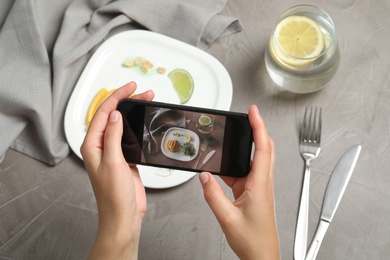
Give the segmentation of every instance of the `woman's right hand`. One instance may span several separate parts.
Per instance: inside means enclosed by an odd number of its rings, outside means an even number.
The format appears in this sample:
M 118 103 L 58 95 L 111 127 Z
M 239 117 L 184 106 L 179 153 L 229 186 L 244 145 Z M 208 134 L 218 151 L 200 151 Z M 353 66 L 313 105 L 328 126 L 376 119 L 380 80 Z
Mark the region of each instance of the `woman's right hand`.
M 204 195 L 206 200 L 221 226 L 224 233 L 230 246 L 240 259 L 264 259 L 268 260 L 273 259 L 280 259 L 280 254 L 275 212 L 274 203 L 274 176 L 273 172 L 274 164 L 274 144 L 272 140 L 269 136 L 265 125 L 256 106 L 252 105 L 249 110 L 248 116 L 253 130 L 255 149 L 253 161 L 249 174 L 243 178 L 221 177 L 228 186 L 232 189 L 235 199 L 234 203 L 225 195 L 221 187 L 214 176 L 207 172 L 200 173 L 200 180 L 204 189 Z

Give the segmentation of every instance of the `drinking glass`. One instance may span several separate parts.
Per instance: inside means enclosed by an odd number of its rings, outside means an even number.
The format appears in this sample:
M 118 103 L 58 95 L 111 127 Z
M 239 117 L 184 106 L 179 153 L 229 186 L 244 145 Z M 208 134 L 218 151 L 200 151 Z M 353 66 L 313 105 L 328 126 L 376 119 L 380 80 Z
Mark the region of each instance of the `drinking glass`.
M 196 127 L 200 133 L 205 134 L 209 134 L 214 128 L 214 117 L 213 117 L 210 115 L 205 114 L 201 114 L 196 123 Z
M 310 5 L 299 5 L 291 8 L 282 13 L 278 19 L 275 27 L 270 37 L 268 47 L 265 53 L 265 63 L 268 74 L 277 85 L 283 89 L 295 93 L 310 93 L 321 89 L 332 79 L 336 72 L 339 64 L 340 58 L 339 48 L 337 42 L 335 27 L 332 19 L 325 11 L 318 7 Z M 292 54 L 292 49 L 286 48 L 286 44 L 281 33 L 281 27 L 289 21 L 296 21 L 295 28 L 299 28 L 299 21 L 308 21 L 316 28 L 317 35 L 319 40 L 316 45 L 318 48 L 309 55 L 302 54 Z M 297 35 L 296 41 L 300 40 Z

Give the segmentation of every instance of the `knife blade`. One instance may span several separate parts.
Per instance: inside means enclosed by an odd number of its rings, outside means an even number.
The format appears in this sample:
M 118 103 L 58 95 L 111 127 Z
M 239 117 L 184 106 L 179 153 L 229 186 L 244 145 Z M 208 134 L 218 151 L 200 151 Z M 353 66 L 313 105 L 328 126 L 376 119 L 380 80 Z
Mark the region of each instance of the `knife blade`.
M 207 163 L 209 159 L 213 156 L 216 151 L 217 150 L 213 150 L 209 152 L 205 157 L 202 163 L 199 168 L 200 168 L 205 164 Z
M 317 228 L 315 235 L 307 253 L 305 260 L 312 260 L 316 259 L 319 250 L 328 228 L 333 218 L 341 200 L 348 184 L 358 159 L 361 149 L 361 145 L 357 145 L 350 148 L 340 159 L 334 169 L 331 176 L 327 186 L 324 198 L 320 220 L 320 222 Z

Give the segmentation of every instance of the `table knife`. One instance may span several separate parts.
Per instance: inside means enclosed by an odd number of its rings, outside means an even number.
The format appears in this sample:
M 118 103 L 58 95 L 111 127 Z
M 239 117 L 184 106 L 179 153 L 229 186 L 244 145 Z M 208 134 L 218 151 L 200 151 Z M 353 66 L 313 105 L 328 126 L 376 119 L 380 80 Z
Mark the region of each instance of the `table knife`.
M 207 163 L 209 159 L 213 156 L 216 151 L 214 150 L 213 150 L 209 152 L 205 157 L 202 163 L 199 168 L 200 169 L 203 165 Z
M 334 216 L 343 195 L 354 169 L 360 153 L 361 149 L 361 145 L 356 145 L 351 148 L 341 157 L 333 171 L 327 186 L 325 194 L 324 199 L 321 215 L 320 222 L 318 226 L 314 237 L 312 242 L 306 255 L 306 260 L 312 260 L 316 259 L 319 250 L 328 228 Z

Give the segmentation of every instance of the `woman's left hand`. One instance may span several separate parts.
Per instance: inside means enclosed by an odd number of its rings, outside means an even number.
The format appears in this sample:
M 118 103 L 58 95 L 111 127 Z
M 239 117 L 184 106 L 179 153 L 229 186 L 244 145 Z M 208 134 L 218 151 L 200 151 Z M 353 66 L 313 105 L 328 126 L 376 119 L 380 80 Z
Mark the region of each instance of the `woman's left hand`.
M 116 108 L 119 101 L 132 95 L 136 89 L 136 84 L 131 82 L 118 89 L 105 100 L 98 109 L 91 122 L 84 141 L 81 147 L 81 153 L 91 182 L 98 206 L 99 222 L 98 233 L 90 255 L 91 259 L 120 259 L 124 258 L 129 259 L 137 259 L 139 239 L 141 228 L 142 220 L 146 212 L 146 199 L 145 190 L 139 176 L 138 169 L 134 166 L 130 166 L 124 158 L 121 147 L 121 142 L 123 130 L 123 124 L 121 114 Z M 154 97 L 154 93 L 151 90 L 131 97 L 135 99 L 151 101 Z

